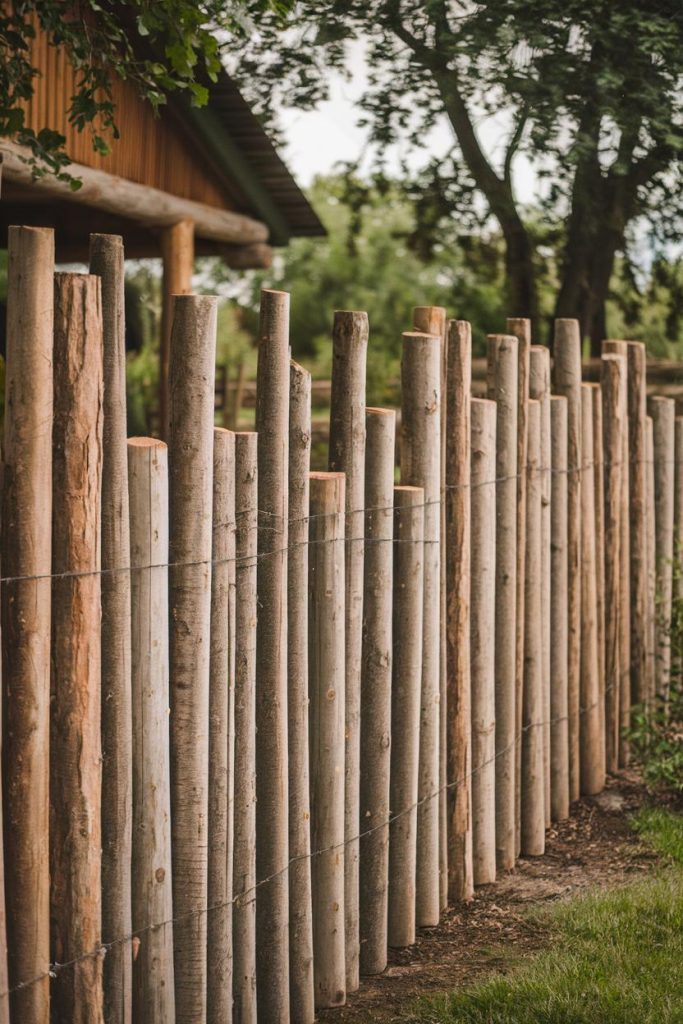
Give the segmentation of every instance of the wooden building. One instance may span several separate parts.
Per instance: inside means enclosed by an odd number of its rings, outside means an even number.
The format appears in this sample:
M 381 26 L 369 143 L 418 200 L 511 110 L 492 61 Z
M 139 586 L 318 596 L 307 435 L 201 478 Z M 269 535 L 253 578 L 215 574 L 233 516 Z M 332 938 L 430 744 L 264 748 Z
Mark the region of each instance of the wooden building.
M 194 108 L 181 96 L 171 95 L 157 116 L 131 83 L 116 78 L 111 84 L 121 138 L 112 142 L 110 155 L 95 153 L 88 130 L 78 133 L 68 122 L 67 110 L 74 91 L 74 71 L 64 48 L 50 45 L 46 33 L 38 32 L 32 48 L 32 62 L 41 71 L 34 84 L 35 92 L 27 107 L 27 125 L 37 130 L 46 126 L 66 136 L 66 149 L 73 161 L 68 171 L 83 182 L 78 192 L 49 174 L 35 181 L 18 145 L 0 138 L 2 181 L 0 196 L 0 249 L 6 246 L 7 228 L 11 223 L 54 227 L 57 261 L 68 262 L 86 260 L 90 232 L 121 234 L 127 257 L 162 257 L 164 270 L 164 307 L 162 319 L 162 403 L 164 407 L 171 294 L 190 291 L 194 255 L 218 255 L 235 268 L 268 267 L 274 246 L 285 246 L 291 237 L 324 235 L 320 221 L 275 150 L 273 144 L 227 74 L 221 73 L 216 83 L 206 82 L 211 97 L 206 107 Z

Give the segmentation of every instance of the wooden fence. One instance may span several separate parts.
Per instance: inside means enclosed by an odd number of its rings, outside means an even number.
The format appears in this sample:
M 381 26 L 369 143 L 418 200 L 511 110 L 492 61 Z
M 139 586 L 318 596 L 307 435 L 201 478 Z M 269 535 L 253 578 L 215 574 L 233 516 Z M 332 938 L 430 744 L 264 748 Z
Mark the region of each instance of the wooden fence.
M 419 928 L 437 925 L 449 901 L 466 900 L 523 856 L 542 855 L 548 826 L 570 814 L 572 800 L 601 791 L 607 774 L 628 763 L 629 709 L 667 697 L 673 556 L 683 535 L 683 426 L 669 397 L 653 398 L 647 415 L 645 349 L 640 342 L 606 341 L 597 382 L 582 382 L 578 324 L 557 321 L 552 369 L 549 350 L 531 344 L 528 321 L 513 319 L 489 341 L 485 397 L 472 397 L 471 331 L 438 308 L 416 307 L 414 327 L 403 335 L 400 428 L 395 410 L 365 407 L 365 364 L 370 331 L 365 313 L 335 313 L 328 472 L 310 472 L 312 379 L 289 355 L 289 295 L 272 290 L 262 293 L 255 433 L 214 427 L 215 298 L 189 295 L 176 297 L 171 344 L 170 442 L 126 437 L 122 244 L 116 236 L 91 236 L 91 274 L 54 274 L 54 241 L 48 228 L 10 228 L 2 537 L 3 835 L 0 864 L 0 1023 L 312 1024 L 316 1009 L 342 1005 L 364 976 L 385 970 L 389 947 L 410 946 Z M 400 448 L 400 484 L 394 479 L 396 441 Z

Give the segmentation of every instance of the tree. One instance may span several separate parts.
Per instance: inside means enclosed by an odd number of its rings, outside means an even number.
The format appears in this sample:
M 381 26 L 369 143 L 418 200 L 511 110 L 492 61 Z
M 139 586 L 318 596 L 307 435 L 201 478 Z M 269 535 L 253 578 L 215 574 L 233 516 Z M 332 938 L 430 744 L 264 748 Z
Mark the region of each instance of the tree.
M 433 232 L 447 216 L 466 223 L 480 218 L 483 198 L 486 214 L 496 220 L 504 239 L 509 313 L 538 316 L 537 252 L 524 209 L 515 195 L 513 167 L 519 154 L 526 153 L 537 169 L 545 214 L 554 222 L 565 219 L 555 315 L 579 317 L 583 331 L 597 345 L 605 333 L 605 306 L 616 255 L 628 246 L 630 225 L 645 217 L 655 238 L 664 243 L 679 236 L 682 215 L 681 156 L 683 149 L 683 5 L 677 0 L 494 0 L 316 0 L 294 5 L 284 18 L 265 14 L 254 38 L 233 45 L 236 76 L 266 118 L 272 118 L 280 102 L 311 108 L 326 96 L 331 70 L 346 71 L 350 43 L 364 43 L 370 84 L 359 106 L 379 161 L 393 143 L 423 147 L 428 131 L 442 118 L 450 125 L 456 145 L 452 153 L 431 161 L 416 183 L 426 224 Z M 495 114 L 504 124 L 501 152 L 487 150 L 477 129 L 478 118 Z
M 70 161 L 63 136 L 46 125 L 35 131 L 25 124 L 25 104 L 32 97 L 37 70 L 32 62 L 31 47 L 37 27 L 46 32 L 51 45 L 66 48 L 77 75 L 77 87 L 68 112 L 69 123 L 79 130 L 90 129 L 94 151 L 106 154 L 119 132 L 111 87 L 112 78 L 130 79 L 155 109 L 165 102 L 168 92 L 186 92 L 194 105 L 204 105 L 208 98 L 207 84 L 215 80 L 220 67 L 219 36 L 222 32 L 230 37 L 252 33 L 255 24 L 250 19 L 267 9 L 271 15 L 288 10 L 286 0 L 252 0 L 249 16 L 240 3 L 227 4 L 222 0 L 78 0 L 70 5 L 61 0 L 15 0 L 0 4 L 0 137 L 7 137 L 28 148 L 35 176 L 51 173 L 78 189 L 81 183 L 66 170 Z

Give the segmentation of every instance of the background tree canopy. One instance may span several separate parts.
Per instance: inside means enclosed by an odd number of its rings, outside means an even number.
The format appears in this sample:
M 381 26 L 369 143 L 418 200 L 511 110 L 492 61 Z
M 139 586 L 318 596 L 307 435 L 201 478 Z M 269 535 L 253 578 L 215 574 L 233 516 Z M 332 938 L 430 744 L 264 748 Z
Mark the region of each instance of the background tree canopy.
M 451 124 L 455 145 L 442 159 L 433 159 L 413 183 L 423 242 L 428 242 L 449 218 L 470 226 L 486 217 L 495 219 L 504 242 L 508 312 L 539 317 L 539 251 L 528 213 L 515 197 L 513 168 L 516 155 L 524 151 L 533 162 L 541 182 L 541 215 L 565 226 L 558 235 L 558 284 L 554 315 L 580 317 L 583 330 L 597 345 L 606 332 L 606 303 L 617 254 L 628 251 L 629 229 L 640 218 L 646 218 L 654 246 L 680 239 L 682 206 L 681 155 L 683 148 L 683 6 L 679 0 L 535 0 L 498 0 L 482 3 L 441 0 L 318 0 L 293 5 L 288 12 L 265 12 L 258 19 L 258 34 L 247 40 L 233 39 L 235 71 L 242 86 L 268 119 L 281 103 L 312 107 L 327 95 L 331 69 L 346 71 L 350 44 L 361 40 L 366 48 L 369 88 L 359 105 L 380 165 L 387 147 L 398 140 L 418 148 L 439 118 Z M 507 125 L 496 153 L 487 153 L 476 130 L 479 117 L 495 113 Z M 254 4 L 245 7 L 257 20 Z

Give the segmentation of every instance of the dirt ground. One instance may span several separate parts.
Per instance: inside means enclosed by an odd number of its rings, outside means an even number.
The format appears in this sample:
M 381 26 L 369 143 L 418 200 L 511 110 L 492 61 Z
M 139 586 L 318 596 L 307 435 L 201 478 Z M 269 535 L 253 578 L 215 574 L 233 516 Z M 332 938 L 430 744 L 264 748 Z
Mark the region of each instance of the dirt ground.
M 510 960 L 500 954 L 501 947 L 513 949 L 516 958 L 542 948 L 548 940 L 544 930 L 525 918 L 523 911 L 531 905 L 564 899 L 589 888 L 613 887 L 653 868 L 658 857 L 642 843 L 629 825 L 630 815 L 645 803 L 648 795 L 634 772 L 623 772 L 608 781 L 606 789 L 597 797 L 583 799 L 572 806 L 572 816 L 547 832 L 546 851 L 543 857 L 521 859 L 513 871 L 504 875 L 495 884 L 478 888 L 473 901 L 450 908 L 438 927 L 422 930 L 414 947 L 390 952 L 389 966 L 382 975 L 362 979 L 360 991 L 349 997 L 346 1007 L 322 1012 L 318 1019 L 326 1024 L 390 1024 L 401 1020 L 400 1014 L 418 996 L 471 983 L 483 974 L 505 970 Z

